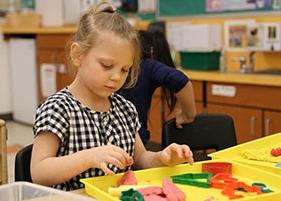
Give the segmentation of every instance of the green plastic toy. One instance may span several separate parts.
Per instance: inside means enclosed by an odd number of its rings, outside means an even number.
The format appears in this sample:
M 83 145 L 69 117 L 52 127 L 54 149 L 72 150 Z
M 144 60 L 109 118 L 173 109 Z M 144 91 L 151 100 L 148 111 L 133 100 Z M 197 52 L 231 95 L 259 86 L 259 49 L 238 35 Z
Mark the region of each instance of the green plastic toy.
M 187 173 L 189 174 L 185 174 L 173 176 L 171 177 L 173 182 L 179 184 L 189 185 L 201 187 L 205 188 L 209 188 L 210 187 L 210 183 L 209 179 L 213 176 L 212 175 L 211 173 Z
M 131 188 L 132 189 L 130 189 L 126 191 L 122 191 L 120 198 L 121 201 L 144 201 L 144 199 L 143 195 Z

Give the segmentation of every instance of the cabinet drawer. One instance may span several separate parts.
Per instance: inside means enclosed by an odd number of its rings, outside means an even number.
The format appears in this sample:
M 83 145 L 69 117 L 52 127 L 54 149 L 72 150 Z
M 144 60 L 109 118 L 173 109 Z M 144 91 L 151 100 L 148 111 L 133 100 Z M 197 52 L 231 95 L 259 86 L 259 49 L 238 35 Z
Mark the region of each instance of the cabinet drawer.
M 240 84 L 222 83 L 208 82 L 207 85 L 207 101 L 211 103 L 222 103 L 240 106 L 245 106 L 259 108 L 272 109 L 277 110 L 281 110 L 281 87 L 263 86 L 248 85 Z
M 65 47 L 67 43 L 70 39 L 71 38 L 71 34 L 38 34 L 36 40 L 37 38 L 37 48 L 52 48 L 61 49 L 65 49 Z

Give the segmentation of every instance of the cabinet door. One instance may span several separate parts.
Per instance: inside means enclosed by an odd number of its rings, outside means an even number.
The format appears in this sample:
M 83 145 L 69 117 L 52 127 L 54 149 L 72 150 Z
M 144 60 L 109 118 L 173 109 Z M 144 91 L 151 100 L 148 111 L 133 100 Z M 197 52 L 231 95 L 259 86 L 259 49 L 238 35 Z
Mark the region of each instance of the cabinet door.
M 42 82 L 43 79 L 41 73 L 42 64 L 50 64 L 54 66 L 55 70 L 56 91 L 60 90 L 61 89 L 67 85 L 70 84 L 73 79 L 73 77 L 69 72 L 67 65 L 65 52 L 63 50 L 57 49 L 39 49 L 38 52 L 38 70 L 37 74 L 38 74 L 39 91 L 38 96 L 39 94 L 39 102 L 43 101 L 46 98 L 43 93 L 42 90 L 43 89 Z M 43 83 L 46 84 L 48 83 Z
M 238 144 L 242 143 L 262 137 L 262 111 L 258 109 L 243 108 L 243 107 L 230 106 L 221 104 L 208 104 L 207 107 L 207 111 L 211 113 L 222 113 L 230 115 L 233 119 L 235 127 L 236 135 Z
M 193 90 L 194 90 L 195 104 L 197 113 L 202 113 L 203 111 L 203 83 L 202 81 L 196 81 L 192 80 Z
M 153 95 L 150 109 L 148 117 L 148 129 L 150 132 L 150 141 L 154 143 L 160 144 L 161 142 L 162 129 L 163 107 L 161 97 L 161 88 L 157 89 Z
M 39 49 L 59 49 L 64 50 L 66 45 L 71 38 L 72 34 L 38 34 L 36 35 L 37 47 Z
M 54 77 L 55 83 L 55 92 L 61 89 L 67 85 L 70 84 L 73 79 L 73 75 L 70 74 L 69 71 L 66 60 L 66 54 L 65 47 L 68 41 L 70 40 L 71 34 L 36 34 L 37 52 L 37 80 L 39 84 L 38 91 L 38 97 L 39 103 L 43 101 L 46 97 L 43 92 L 42 80 L 41 73 L 42 68 L 42 64 L 50 64 L 54 66 L 55 70 L 55 79 Z M 45 81 L 49 79 L 47 78 L 44 79 L 44 85 L 48 85 Z
M 196 100 L 195 105 L 197 114 L 202 113 L 204 109 L 203 104 L 203 102 L 197 102 Z
M 264 131 L 265 135 L 268 135 L 273 134 L 279 132 L 281 132 L 281 112 L 270 111 L 266 111 L 265 109 L 264 114 Z

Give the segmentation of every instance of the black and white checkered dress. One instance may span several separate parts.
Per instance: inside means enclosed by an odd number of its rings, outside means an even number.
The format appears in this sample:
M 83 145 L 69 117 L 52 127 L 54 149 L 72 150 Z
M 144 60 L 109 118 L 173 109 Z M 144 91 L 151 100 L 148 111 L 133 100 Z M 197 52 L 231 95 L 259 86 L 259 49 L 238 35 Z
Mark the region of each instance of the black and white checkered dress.
M 49 131 L 60 137 L 61 143 L 57 153 L 57 156 L 69 155 L 78 151 L 91 148 L 110 144 L 118 146 L 125 150 L 129 155 L 133 156 L 134 152 L 135 135 L 140 128 L 140 125 L 136 109 L 133 104 L 117 94 L 112 94 L 110 98 L 111 102 L 111 107 L 109 111 L 105 112 L 96 112 L 84 106 L 70 94 L 68 88 L 65 88 L 51 96 L 42 104 L 37 108 L 35 124 L 33 128 L 36 135 L 42 131 Z M 82 178 L 102 175 L 104 174 L 102 170 L 96 168 L 92 168 L 71 179 L 72 180 L 53 186 L 56 188 L 64 190 L 72 190 L 82 188 L 83 184 L 78 181 Z M 124 171 L 119 169 L 115 166 L 109 165 L 110 169 L 117 173 Z

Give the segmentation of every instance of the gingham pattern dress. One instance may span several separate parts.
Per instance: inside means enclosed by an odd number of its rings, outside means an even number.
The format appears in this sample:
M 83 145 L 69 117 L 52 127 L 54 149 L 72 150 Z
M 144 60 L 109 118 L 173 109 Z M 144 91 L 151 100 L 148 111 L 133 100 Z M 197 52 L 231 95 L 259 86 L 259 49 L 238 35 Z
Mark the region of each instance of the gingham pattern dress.
M 110 110 L 106 112 L 96 112 L 84 106 L 72 96 L 67 87 L 49 97 L 49 98 L 37 108 L 35 124 L 33 128 L 35 136 L 42 131 L 49 131 L 60 137 L 61 143 L 57 153 L 57 156 L 69 155 L 78 151 L 91 148 L 110 144 L 118 146 L 125 150 L 129 155 L 133 156 L 134 152 L 135 136 L 140 128 L 140 125 L 136 109 L 133 104 L 125 99 L 121 96 L 115 93 L 110 96 L 111 104 Z M 55 188 L 66 190 L 72 190 L 82 188 L 83 184 L 79 182 L 80 178 L 90 177 L 104 175 L 102 170 L 95 168 L 91 168 L 73 178 L 69 181 L 53 186 Z M 113 165 L 109 165 L 110 169 L 117 173 L 124 171 L 119 169 Z

